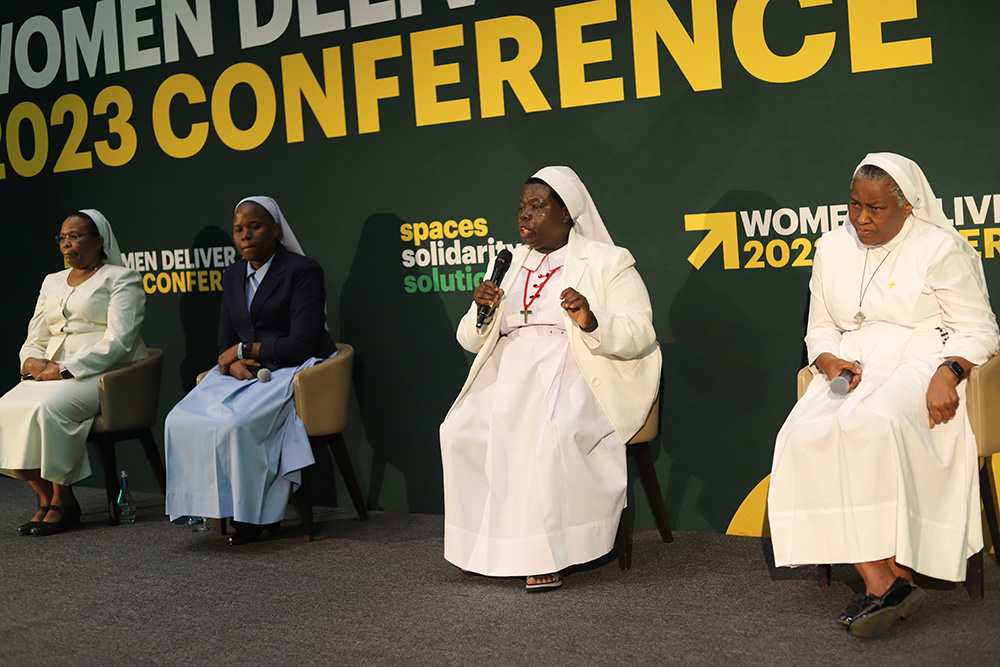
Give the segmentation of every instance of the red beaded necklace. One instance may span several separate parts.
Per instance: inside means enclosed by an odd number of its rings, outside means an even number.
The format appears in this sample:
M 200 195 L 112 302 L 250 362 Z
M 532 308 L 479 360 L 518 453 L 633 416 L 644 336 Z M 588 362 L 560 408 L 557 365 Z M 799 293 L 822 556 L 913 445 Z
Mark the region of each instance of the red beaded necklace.
M 531 269 L 526 266 L 521 267 L 527 271 L 523 299 L 524 310 L 520 311 L 524 318 L 524 324 L 528 324 L 528 315 L 532 313 L 530 307 L 539 296 L 546 284 L 563 265 L 560 265 L 554 268 L 549 268 L 548 272 L 544 274 L 539 274 L 539 278 L 544 278 L 541 283 L 532 285 L 537 288 L 534 294 L 528 299 L 529 283 L 532 275 L 539 271 L 542 263 L 547 263 L 550 255 L 546 254 L 535 269 Z

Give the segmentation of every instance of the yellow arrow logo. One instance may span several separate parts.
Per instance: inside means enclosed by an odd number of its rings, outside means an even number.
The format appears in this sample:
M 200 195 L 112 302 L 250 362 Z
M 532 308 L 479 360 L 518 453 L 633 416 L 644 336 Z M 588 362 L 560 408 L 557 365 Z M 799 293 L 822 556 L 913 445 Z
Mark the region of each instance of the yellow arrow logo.
M 707 260 L 721 244 L 723 251 L 724 269 L 739 269 L 738 241 L 737 230 L 737 216 L 735 212 L 718 212 L 713 213 L 685 215 L 685 231 L 704 231 L 708 232 L 687 259 L 696 269 L 700 269 Z

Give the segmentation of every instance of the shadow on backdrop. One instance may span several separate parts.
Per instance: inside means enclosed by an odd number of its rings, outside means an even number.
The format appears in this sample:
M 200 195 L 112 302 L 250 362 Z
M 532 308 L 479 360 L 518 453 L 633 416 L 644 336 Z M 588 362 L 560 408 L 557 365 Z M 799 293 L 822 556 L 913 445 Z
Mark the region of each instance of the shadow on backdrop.
M 690 528 L 693 519 L 707 524 L 693 529 L 724 532 L 743 499 L 769 471 L 774 439 L 754 441 L 747 434 L 776 433 L 795 398 L 795 373 L 803 339 L 798 308 L 789 309 L 789 304 L 805 303 L 807 291 L 802 279 L 788 267 L 778 270 L 723 270 L 721 252 L 717 253 L 700 269 L 691 268 L 686 281 L 672 303 L 669 317 L 675 340 L 663 346 L 664 410 L 670 425 L 668 435 L 662 439 L 662 450 L 672 461 L 666 491 L 668 512 L 681 514 L 677 522 Z M 761 192 L 728 192 L 710 212 L 775 209 L 775 200 Z M 796 314 L 791 319 L 783 316 L 790 310 Z M 802 275 L 808 280 L 808 268 Z
M 354 346 L 356 352 L 354 373 L 355 389 L 368 443 L 374 452 L 369 480 L 368 506 L 376 509 L 385 504 L 385 496 L 392 490 L 382 488 L 391 467 L 401 475 L 405 486 L 406 512 L 443 513 L 443 486 L 438 427 L 461 388 L 469 368 L 465 355 L 455 338 L 455 332 L 440 296 L 435 291 L 405 293 L 403 279 L 417 270 L 402 267 L 397 249 L 400 225 L 405 222 L 392 213 L 374 214 L 365 221 L 350 271 L 342 289 L 340 304 L 342 341 Z
M 182 294 L 180 298 L 179 310 L 185 343 L 185 354 L 178 367 L 182 387 L 185 395 L 195 387 L 197 374 L 215 367 L 217 360 L 219 321 L 222 298 L 222 291 L 189 291 Z M 197 233 L 192 244 L 192 257 L 196 250 L 233 245 L 231 235 L 217 226 L 206 226 Z M 221 273 L 224 269 L 214 269 Z

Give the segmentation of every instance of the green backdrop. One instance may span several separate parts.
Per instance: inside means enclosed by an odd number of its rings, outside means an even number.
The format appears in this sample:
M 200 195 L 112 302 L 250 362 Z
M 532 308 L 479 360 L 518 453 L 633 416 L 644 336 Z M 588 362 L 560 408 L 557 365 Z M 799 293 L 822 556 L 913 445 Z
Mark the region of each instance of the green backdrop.
M 5 3 L 0 15 L 0 183 L 9 263 L 6 322 L 0 334 L 11 386 L 16 380 L 16 358 L 42 277 L 62 266 L 52 239 L 67 212 L 95 206 L 109 217 L 131 264 L 143 273 L 149 294 L 143 338 L 166 353 L 160 419 L 214 360 L 219 271 L 231 257 L 231 208 L 246 194 L 276 197 L 305 250 L 326 268 L 329 326 L 334 338 L 357 348 L 356 401 L 346 438 L 370 506 L 393 511 L 441 512 L 442 496 L 437 430 L 472 361 L 454 340 L 455 326 L 471 300 L 470 286 L 498 242 L 516 242 L 515 204 L 524 179 L 544 164 L 570 164 L 586 182 L 617 244 L 630 248 L 650 292 L 664 358 L 661 429 L 654 455 L 671 520 L 681 530 L 724 531 L 743 498 L 769 471 L 774 436 L 794 400 L 794 375 L 800 365 L 811 247 L 822 230 L 844 222 L 850 174 L 864 153 L 889 149 L 919 161 L 949 213 L 982 253 L 990 286 L 1000 289 L 995 247 L 1000 236 L 995 140 L 1000 4 L 981 0 L 958 3 L 926 0 L 656 0 L 573 2 L 440 0 L 106 0 L 94 3 Z M 154 487 L 145 462 L 123 446 L 118 457 L 143 487 Z M 642 528 L 652 526 L 645 500 L 629 498 Z M 319 500 L 347 500 L 339 480 Z M 325 457 L 317 479 L 335 478 Z

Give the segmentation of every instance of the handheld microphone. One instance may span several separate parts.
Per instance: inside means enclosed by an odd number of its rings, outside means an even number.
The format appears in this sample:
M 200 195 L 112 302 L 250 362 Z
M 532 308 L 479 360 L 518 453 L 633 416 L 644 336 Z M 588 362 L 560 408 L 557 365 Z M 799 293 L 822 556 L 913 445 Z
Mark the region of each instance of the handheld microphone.
M 272 379 L 271 371 L 265 367 L 249 367 L 250 371 L 259 382 L 264 383 L 268 382 Z
M 495 258 L 493 273 L 490 279 L 493 283 L 499 286 L 510 265 L 512 258 L 512 253 L 506 249 L 502 249 Z M 476 326 L 477 330 L 482 328 L 483 324 L 494 307 L 490 305 L 482 305 L 478 307 Z
M 851 381 L 853 380 L 855 374 L 851 371 L 847 369 L 843 369 L 839 375 L 830 381 L 830 390 L 836 395 L 846 395 L 849 390 Z

